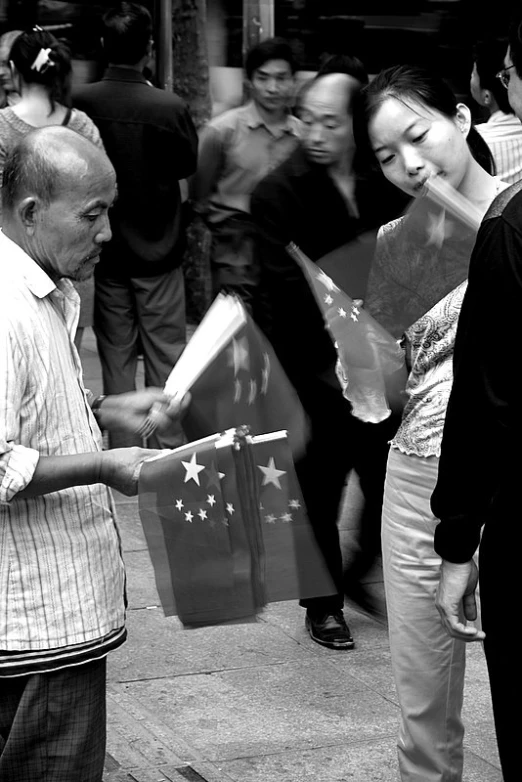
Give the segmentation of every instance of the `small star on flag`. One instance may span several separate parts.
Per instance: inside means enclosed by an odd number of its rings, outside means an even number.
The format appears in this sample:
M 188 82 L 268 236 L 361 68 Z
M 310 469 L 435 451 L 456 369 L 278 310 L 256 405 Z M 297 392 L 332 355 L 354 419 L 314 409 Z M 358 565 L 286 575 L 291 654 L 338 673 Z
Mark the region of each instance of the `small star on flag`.
M 190 479 L 194 480 L 197 485 L 200 486 L 199 473 L 200 472 L 205 469 L 204 465 L 197 464 L 195 451 L 192 455 L 190 462 L 183 461 L 181 462 L 184 467 L 186 471 L 184 482 L 187 483 Z
M 341 318 L 346 318 L 347 316 L 347 312 L 343 309 L 345 308 L 340 307 L 339 309 L 338 307 L 338 313 Z
M 266 523 L 272 524 L 276 523 L 276 516 L 273 514 L 269 514 L 265 516 L 265 519 Z
M 250 369 L 250 360 L 248 346 L 248 341 L 246 337 L 237 340 L 233 338 L 232 342 L 232 358 L 234 369 L 234 374 L 236 377 L 240 369 L 243 369 L 247 371 Z
M 211 508 L 216 502 L 215 495 L 208 495 L 207 498 L 207 503 Z
M 227 513 L 232 514 L 236 511 L 235 510 L 234 507 L 232 503 L 227 503 L 226 508 Z
M 207 519 L 207 511 L 203 509 L 200 509 L 197 515 L 201 518 L 202 521 L 206 519 Z
M 334 300 L 333 299 L 331 295 L 327 294 L 326 294 L 324 298 L 324 302 L 329 305 L 333 303 Z
M 280 482 L 279 477 L 286 474 L 286 471 L 280 470 L 276 468 L 274 458 L 270 457 L 267 467 L 259 465 L 258 464 L 258 468 L 264 473 L 262 486 L 269 485 L 267 484 L 272 483 L 276 488 L 281 489 L 282 488 Z
M 185 513 L 185 518 L 188 522 L 192 523 L 193 517 L 193 515 L 191 511 L 189 511 Z
M 301 504 L 299 500 L 297 499 L 291 499 L 289 502 L 289 507 L 293 509 L 299 509 L 301 506 Z
M 178 511 L 182 511 L 182 510 L 184 506 L 184 502 L 180 499 L 178 499 L 175 504 Z
M 292 516 L 290 513 L 286 512 L 280 516 L 281 521 L 287 523 L 292 521 Z

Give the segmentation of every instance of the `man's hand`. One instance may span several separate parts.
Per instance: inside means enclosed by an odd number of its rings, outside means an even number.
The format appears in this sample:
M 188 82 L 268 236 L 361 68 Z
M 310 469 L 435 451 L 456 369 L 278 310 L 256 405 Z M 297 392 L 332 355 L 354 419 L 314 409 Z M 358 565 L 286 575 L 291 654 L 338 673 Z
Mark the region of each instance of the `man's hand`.
M 133 434 L 140 434 L 146 438 L 155 429 L 161 433 L 168 432 L 173 423 L 179 419 L 187 407 L 190 401 L 190 395 L 186 395 L 181 401 L 173 402 L 160 388 L 150 387 L 143 390 L 108 396 L 103 401 L 97 414 L 98 423 L 104 428 L 114 431 L 123 431 Z
M 478 568 L 473 560 L 460 564 L 453 563 L 443 560 L 441 568 L 440 579 L 436 597 L 436 606 L 441 616 L 443 624 L 451 636 L 466 641 L 482 641 L 485 637 L 485 633 L 462 621 L 462 612 L 466 620 L 473 621 L 477 618 L 477 609 L 475 595 L 478 579 Z
M 128 496 L 136 495 L 138 491 L 138 483 L 141 467 L 144 461 L 162 453 L 161 450 L 148 449 L 133 447 L 131 448 L 121 448 L 104 451 L 99 454 L 99 481 L 112 488 Z

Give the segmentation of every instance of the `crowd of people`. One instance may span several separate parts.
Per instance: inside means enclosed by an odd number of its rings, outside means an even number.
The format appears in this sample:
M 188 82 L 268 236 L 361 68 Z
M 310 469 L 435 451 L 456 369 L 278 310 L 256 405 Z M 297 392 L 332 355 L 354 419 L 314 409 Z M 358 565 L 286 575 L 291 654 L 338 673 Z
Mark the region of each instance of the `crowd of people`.
M 105 670 L 107 654 L 125 641 L 125 573 L 110 488 L 135 495 L 142 461 L 183 441 L 182 417 L 191 397 L 174 404 L 162 389 L 186 342 L 185 292 L 182 262 L 187 243 L 181 184 L 187 179 L 191 213 L 206 224 L 211 236 L 211 291 L 237 294 L 272 346 L 307 415 L 311 433 L 295 464 L 310 523 L 335 585 L 335 595 L 302 600 L 310 639 L 333 650 L 349 650 L 356 644 L 342 612 L 346 595 L 369 612 L 374 608 L 361 580 L 382 552 L 392 665 L 400 704 L 399 765 L 403 782 L 460 782 L 463 772 L 463 700 L 466 641 L 484 641 L 501 763 L 505 782 L 514 782 L 518 770 L 509 695 L 517 686 L 516 647 L 506 635 L 513 623 L 508 596 L 518 592 L 516 567 L 507 562 L 506 548 L 516 542 L 516 476 L 520 470 L 516 367 L 512 345 L 521 293 L 522 212 L 522 18 L 513 20 L 505 41 L 476 44 L 470 81 L 470 94 L 491 116 L 475 128 L 470 110 L 438 75 L 415 65 L 397 64 L 370 78 L 361 60 L 348 55 L 325 58 L 315 75 L 296 92 L 297 63 L 288 42 L 274 37 L 251 48 L 244 64 L 249 101 L 211 119 L 198 135 L 186 104 L 175 94 L 155 88 L 143 74 L 151 55 L 153 24 L 147 9 L 124 1 L 104 15 L 102 40 L 108 68 L 100 81 L 71 90 L 71 61 L 68 49 L 47 30 L 11 31 L 0 39 L 0 77 L 4 98 L 0 116 L 0 336 L 0 780 L 101 782 L 105 752 Z M 287 248 L 292 243 L 321 268 L 354 268 L 346 292 L 401 343 L 408 372 L 403 409 L 380 423 L 364 423 L 354 415 L 337 373 L 337 352 L 307 279 Z M 348 567 L 343 561 L 337 522 L 347 478 L 355 470 L 364 497 L 358 551 Z M 103 394 L 96 397 L 83 386 L 80 354 L 82 328 L 93 325 L 103 373 Z M 441 180 L 478 215 L 479 233 L 425 197 L 428 180 Z M 158 405 L 157 429 L 144 443 L 144 422 Z M 478 618 L 474 594 L 480 576 L 482 629 L 466 622 Z M 137 360 L 143 356 L 146 389 L 136 391 Z

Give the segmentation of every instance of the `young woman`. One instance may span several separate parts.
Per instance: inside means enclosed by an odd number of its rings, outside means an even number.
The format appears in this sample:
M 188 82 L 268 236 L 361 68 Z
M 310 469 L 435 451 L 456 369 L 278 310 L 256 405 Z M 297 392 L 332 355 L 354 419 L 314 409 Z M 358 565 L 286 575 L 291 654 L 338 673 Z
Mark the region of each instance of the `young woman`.
M 103 148 L 98 129 L 86 114 L 70 107 L 70 85 L 72 69 L 69 52 L 66 47 L 47 31 L 36 28 L 30 32 L 21 34 L 16 37 L 9 53 L 9 61 L 14 89 L 21 97 L 16 104 L 0 110 L 0 182 L 6 157 L 10 148 L 22 137 L 35 128 L 50 125 L 66 125 L 90 140 L 99 147 Z M 80 317 L 75 342 L 79 349 L 84 328 L 92 324 L 94 280 L 75 283 L 81 299 Z
M 380 228 L 376 254 L 370 277 L 365 306 L 376 319 L 403 340 L 409 371 L 402 422 L 391 444 L 387 470 L 382 523 L 383 562 L 392 662 L 402 713 L 399 741 L 399 761 L 402 780 L 430 782 L 458 782 L 462 777 L 463 762 L 461 709 L 463 693 L 465 656 L 464 643 L 452 639 L 443 628 L 434 601 L 440 561 L 433 548 L 434 531 L 437 521 L 430 510 L 430 499 L 436 480 L 445 413 L 452 382 L 452 355 L 458 316 L 466 285 L 467 270 L 474 237 L 463 226 L 453 223 L 438 207 L 426 208 L 427 200 L 421 200 L 420 218 L 413 205 L 409 214 Z M 415 200 L 423 194 L 429 177 L 449 184 L 483 215 L 497 194 L 506 186 L 488 172 L 490 153 L 471 123 L 470 111 L 439 78 L 417 67 L 399 66 L 382 71 L 364 90 L 356 119 L 357 143 L 368 145 L 387 179 Z

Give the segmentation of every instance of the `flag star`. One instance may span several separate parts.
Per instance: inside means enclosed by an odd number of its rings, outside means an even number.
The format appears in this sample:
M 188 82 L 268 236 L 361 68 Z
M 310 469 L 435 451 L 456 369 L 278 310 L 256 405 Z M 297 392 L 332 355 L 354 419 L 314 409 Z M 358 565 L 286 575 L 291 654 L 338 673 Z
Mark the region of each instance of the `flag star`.
M 326 294 L 324 298 L 324 302 L 329 305 L 330 304 L 332 304 L 334 300 L 332 296 L 330 294 Z
M 326 287 L 328 291 L 333 291 L 337 289 L 337 287 L 331 278 L 322 271 L 317 275 L 316 279 Z
M 286 522 L 291 522 L 292 520 L 292 516 L 289 512 L 282 514 L 280 517 L 281 521 Z
M 212 507 L 213 507 L 214 504 L 216 504 L 215 495 L 208 495 L 207 498 L 207 504 L 211 505 L 209 506 Z
M 272 483 L 276 488 L 280 489 L 282 488 L 279 479 L 279 477 L 286 474 L 286 471 L 280 470 L 276 468 L 274 458 L 270 457 L 267 467 L 259 465 L 258 464 L 258 468 L 263 472 L 263 481 L 262 486 Z
M 300 501 L 297 499 L 291 499 L 289 502 L 289 507 L 293 509 L 299 509 L 301 506 Z
M 252 405 L 254 402 L 256 398 L 257 392 L 257 384 L 255 380 L 251 378 L 250 383 L 250 387 L 248 401 L 248 405 Z
M 235 510 L 232 503 L 227 503 L 226 508 L 227 513 L 231 514 L 232 515 L 235 511 Z
M 191 511 L 189 511 L 185 513 L 185 518 L 188 522 L 192 523 L 193 517 L 193 515 Z
M 229 523 L 225 516 L 224 518 L 222 518 L 221 522 L 224 526 L 228 527 L 229 525 Z
M 338 307 L 338 313 L 341 318 L 346 318 L 347 316 L 347 312 L 343 309 L 345 308 L 340 307 L 339 309 Z
M 272 524 L 276 523 L 276 516 L 272 514 L 269 514 L 265 516 L 265 519 L 266 523 Z
M 220 481 L 225 477 L 224 473 L 218 471 L 215 465 L 215 462 L 212 462 L 211 466 L 208 470 L 208 481 L 207 486 L 214 486 L 218 489 L 220 489 Z
M 182 500 L 181 499 L 177 499 L 175 505 L 176 503 L 176 508 L 178 511 L 182 511 L 184 504 Z
M 192 479 L 200 487 L 199 472 L 205 469 L 205 466 L 197 464 L 196 457 L 196 453 L 194 452 L 190 461 L 191 462 L 187 462 L 182 460 L 182 464 L 186 470 L 186 473 L 184 481 L 185 483 Z
M 200 508 L 200 509 L 197 515 L 203 520 L 207 519 L 207 511 L 203 509 Z
M 263 355 L 264 362 L 264 366 L 262 370 L 262 381 L 261 392 L 264 396 L 267 393 L 270 373 L 270 358 L 266 351 Z
M 248 345 L 248 341 L 246 337 L 244 337 L 238 340 L 234 339 L 232 341 L 232 358 L 234 370 L 234 374 L 236 377 L 240 369 L 249 370 L 250 365 Z
M 350 315 L 350 317 L 354 322 L 358 322 L 358 318 L 356 314 L 352 311 Z
M 352 309 L 352 313 L 356 314 L 354 315 L 359 315 L 360 313 L 360 311 L 357 306 L 353 305 Z

